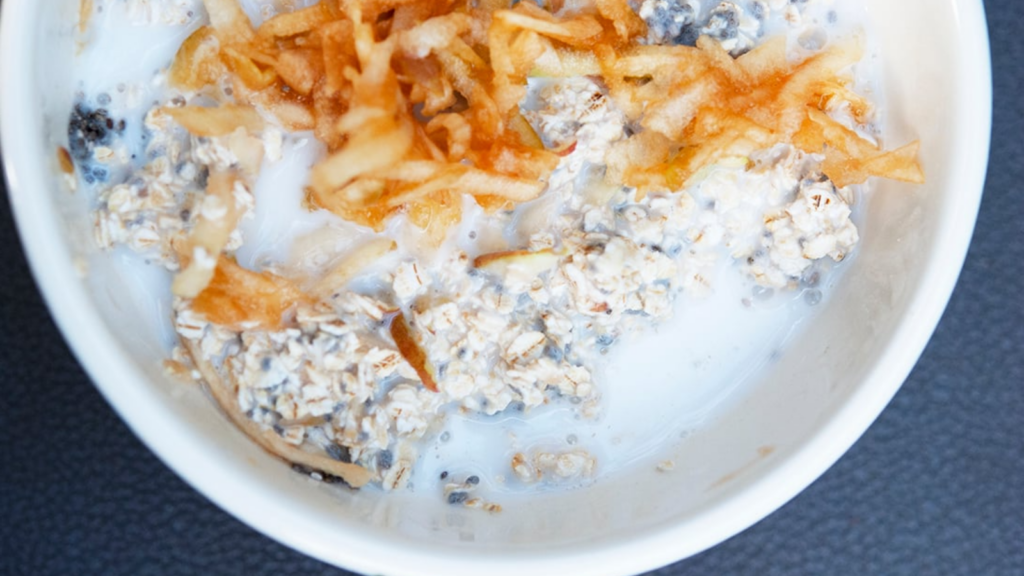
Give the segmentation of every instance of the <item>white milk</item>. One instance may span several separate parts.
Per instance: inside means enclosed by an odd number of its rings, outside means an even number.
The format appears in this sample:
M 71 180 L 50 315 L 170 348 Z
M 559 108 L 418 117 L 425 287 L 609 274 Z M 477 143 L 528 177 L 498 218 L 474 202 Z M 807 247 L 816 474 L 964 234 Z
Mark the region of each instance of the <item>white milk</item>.
M 557 403 L 525 414 L 511 410 L 493 417 L 449 417 L 443 434 L 422 455 L 416 474 L 416 489 L 436 490 L 436 484 L 478 475 L 489 492 L 525 492 L 548 489 L 550 485 L 524 485 L 509 472 L 509 463 L 516 452 L 530 453 L 534 448 L 554 452 L 583 448 L 598 458 L 598 477 L 650 458 L 678 443 L 739 395 L 744 387 L 756 383 L 762 368 L 787 354 L 786 344 L 814 314 L 815 295 L 807 299 L 808 289 L 766 297 L 726 264 L 721 266 L 711 295 L 705 298 L 679 297 L 674 318 L 660 325 L 646 328 L 643 332 L 621 338 L 603 359 L 595 376 L 601 395 L 602 415 L 595 420 L 579 419 L 569 403 Z M 831 272 L 822 284 L 834 283 L 836 274 Z M 592 481 L 565 484 L 569 489 Z M 440 473 L 449 472 L 449 480 L 440 481 Z M 818 291 L 827 296 L 827 286 L 818 286 Z M 824 297 L 816 306 L 825 305 Z

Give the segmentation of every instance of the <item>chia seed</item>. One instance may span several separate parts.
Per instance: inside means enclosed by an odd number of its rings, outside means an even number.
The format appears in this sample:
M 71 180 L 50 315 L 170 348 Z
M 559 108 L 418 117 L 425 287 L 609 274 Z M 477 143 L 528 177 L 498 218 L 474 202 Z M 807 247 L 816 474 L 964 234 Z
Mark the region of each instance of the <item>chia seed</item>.
M 467 501 L 469 497 L 469 493 L 458 491 L 457 492 L 453 492 L 448 495 L 448 503 L 453 505 L 457 504 L 461 504 Z
M 331 443 L 326 445 L 325 449 L 329 456 L 336 460 L 347 463 L 351 463 L 351 456 L 349 448 L 335 443 Z
M 703 33 L 717 40 L 722 41 L 732 39 L 737 37 L 740 23 L 740 12 L 738 7 L 732 3 L 724 2 L 711 11 L 707 22 L 702 29 Z
M 465 482 L 467 485 L 474 486 L 479 485 L 480 481 L 480 479 L 477 475 L 472 475 L 467 478 Z
M 810 288 L 814 288 L 819 284 L 820 280 L 820 273 L 816 270 L 812 269 L 804 274 L 801 279 L 801 283 L 805 286 Z
M 450 432 L 446 431 L 441 434 L 439 438 L 441 442 L 447 442 L 450 440 L 451 436 Z
M 823 297 L 822 292 L 816 289 L 807 290 L 804 294 L 804 299 L 806 303 L 810 306 L 814 306 L 818 305 L 821 301 Z
M 696 12 L 692 4 L 684 0 L 654 0 L 653 12 L 645 19 L 652 34 L 659 42 L 680 45 L 695 45 L 699 32 L 696 28 Z
M 552 359 L 556 362 L 561 362 L 564 357 L 563 351 L 557 346 L 552 345 L 548 344 L 545 348 L 544 354 L 548 357 Z
M 757 300 L 764 301 L 770 299 L 774 295 L 774 291 L 772 288 L 768 288 L 761 286 L 754 286 L 752 290 L 753 297 Z
M 750 9 L 752 15 L 756 20 L 762 21 L 766 18 L 767 14 L 767 7 L 762 1 L 758 0 L 753 2 Z
M 394 457 L 392 452 L 389 450 L 382 450 L 378 455 L 377 462 L 378 468 L 382 470 L 386 470 L 390 469 L 393 465 L 393 461 Z
M 440 475 L 440 479 L 443 480 L 447 479 L 449 475 L 448 471 L 442 471 Z

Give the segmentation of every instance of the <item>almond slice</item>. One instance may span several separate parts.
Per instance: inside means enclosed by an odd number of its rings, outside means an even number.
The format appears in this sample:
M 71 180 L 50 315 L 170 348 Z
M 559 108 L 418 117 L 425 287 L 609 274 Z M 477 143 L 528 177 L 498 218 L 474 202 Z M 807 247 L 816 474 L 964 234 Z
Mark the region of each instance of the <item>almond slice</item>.
M 520 274 L 526 277 L 535 277 L 555 267 L 562 258 L 551 249 L 546 249 L 537 251 L 522 250 L 498 252 L 479 256 L 473 262 L 474 267 L 483 271 L 500 276 L 506 276 L 512 273 Z

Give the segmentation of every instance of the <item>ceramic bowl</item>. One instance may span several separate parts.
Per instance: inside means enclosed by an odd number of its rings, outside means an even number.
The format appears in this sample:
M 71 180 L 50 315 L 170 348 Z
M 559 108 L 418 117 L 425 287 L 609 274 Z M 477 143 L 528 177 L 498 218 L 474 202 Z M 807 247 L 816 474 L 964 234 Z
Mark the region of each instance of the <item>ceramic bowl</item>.
M 0 64 L 2 143 L 10 197 L 31 266 L 59 327 L 96 385 L 134 432 L 170 467 L 213 502 L 266 535 L 322 561 L 365 573 L 412 576 L 518 576 L 522 574 L 625 575 L 658 567 L 702 551 L 747 528 L 795 496 L 834 463 L 868 427 L 903 383 L 937 324 L 957 279 L 972 233 L 986 169 L 991 112 L 991 83 L 987 35 L 981 0 L 862 0 L 881 49 L 890 143 L 920 138 L 928 184 L 918 187 L 882 182 L 864 203 L 863 245 L 823 311 L 791 344 L 793 348 L 727 409 L 664 456 L 682 464 L 671 474 L 658 474 L 650 467 L 613 474 L 586 489 L 546 493 L 494 515 L 449 507 L 438 498 L 366 490 L 355 492 L 315 483 L 263 452 L 229 424 L 200 390 L 166 378 L 159 366 L 164 352 L 152 329 L 152 313 L 127 295 L 128 282 L 106 256 L 91 249 L 87 203 L 62 188 L 54 150 L 64 142 L 74 88 L 69 84 L 79 0 L 6 0 L 1 7 Z

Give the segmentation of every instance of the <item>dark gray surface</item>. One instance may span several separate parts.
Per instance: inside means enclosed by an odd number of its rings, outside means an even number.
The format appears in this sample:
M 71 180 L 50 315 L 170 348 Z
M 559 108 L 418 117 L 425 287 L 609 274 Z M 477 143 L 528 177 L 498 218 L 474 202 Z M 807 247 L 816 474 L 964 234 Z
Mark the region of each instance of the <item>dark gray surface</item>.
M 840 462 L 797 498 L 759 524 L 708 552 L 654 573 L 660 576 L 746 574 L 1024 574 L 1024 298 L 1020 295 L 1024 277 L 1024 98 L 1024 0 L 990 0 L 987 4 L 994 51 L 996 108 L 992 160 L 979 224 L 962 277 L 947 312 L 915 371 L 880 419 Z M 0 573 L 23 575 L 77 574 L 130 575 L 244 574 L 249 575 L 341 575 L 345 574 L 287 549 L 253 532 L 194 492 L 141 445 L 97 393 L 66 348 L 29 276 L 6 202 L 0 200 L 0 255 L 3 263 L 0 302 Z

